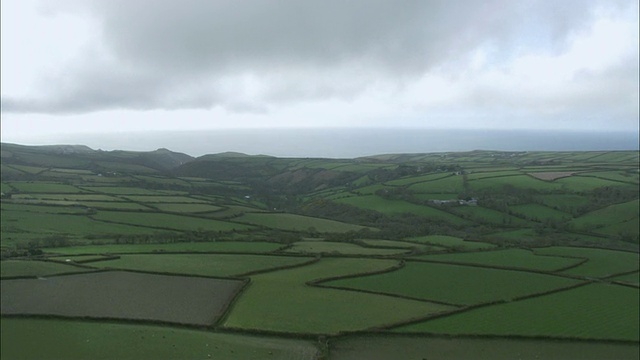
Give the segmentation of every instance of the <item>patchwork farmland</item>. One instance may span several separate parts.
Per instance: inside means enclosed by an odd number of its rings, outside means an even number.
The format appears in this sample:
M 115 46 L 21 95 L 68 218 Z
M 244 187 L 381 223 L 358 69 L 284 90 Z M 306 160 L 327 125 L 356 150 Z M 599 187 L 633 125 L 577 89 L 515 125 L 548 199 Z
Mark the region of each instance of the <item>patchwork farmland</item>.
M 513 153 L 491 152 L 385 155 L 349 160 L 210 155 L 195 159 L 183 154 L 184 164 L 168 167 L 146 157 L 148 153 L 120 152 L 58 153 L 53 149 L 2 144 L 1 257 L 1 355 L 3 359 L 167 358 L 294 359 L 423 358 L 451 359 L 511 357 L 528 358 L 595 358 L 637 359 L 639 354 L 639 177 L 637 152 L 543 152 Z

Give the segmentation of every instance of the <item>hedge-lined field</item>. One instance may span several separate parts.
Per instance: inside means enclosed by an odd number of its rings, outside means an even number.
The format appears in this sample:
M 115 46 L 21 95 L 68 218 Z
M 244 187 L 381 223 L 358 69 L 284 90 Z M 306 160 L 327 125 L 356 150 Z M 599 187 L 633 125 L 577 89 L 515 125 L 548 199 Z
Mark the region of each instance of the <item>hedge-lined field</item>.
M 639 346 L 632 344 L 619 344 L 577 341 L 565 341 L 522 339 L 474 338 L 461 338 L 385 335 L 366 335 L 341 338 L 330 341 L 331 360 L 358 360 L 362 359 L 395 360 L 400 357 L 404 359 L 441 359 L 445 360 L 464 359 L 482 359 L 489 360 L 496 359 L 515 358 L 523 360 L 561 360 L 574 359 L 591 360 L 614 359 L 636 359 L 639 355 Z
M 540 256 L 528 250 L 518 249 L 505 249 L 507 250 L 489 251 L 469 253 L 425 255 L 416 257 L 416 259 L 430 260 L 442 262 L 450 262 L 505 267 L 547 271 L 553 271 L 578 264 L 583 260 L 579 259 L 551 256 Z
M 292 243 L 292 247 L 286 250 L 287 252 L 309 254 L 332 254 L 355 255 L 385 255 L 402 254 L 410 251 L 407 249 L 384 249 L 363 247 L 359 245 L 350 243 L 331 242 L 325 241 L 304 241 L 300 242 Z
M 78 267 L 55 262 L 36 261 L 14 260 L 4 260 L 0 262 L 0 277 L 7 277 L 39 276 L 53 275 L 63 273 L 81 272 L 90 271 L 89 269 L 85 269 Z
M 325 283 L 325 285 L 379 292 L 387 294 L 393 294 L 460 305 L 470 305 L 514 298 L 548 291 L 578 284 L 580 281 L 559 277 L 532 273 L 434 263 L 412 262 L 407 262 L 405 266 L 398 270 L 381 274 L 337 280 Z
M 595 277 L 605 277 L 611 275 L 640 269 L 639 268 L 639 255 L 635 253 L 609 250 L 584 248 L 556 247 L 535 249 L 535 254 L 550 255 L 570 256 L 588 259 L 588 261 L 577 267 L 564 271 L 568 274 Z
M 183 324 L 212 325 L 224 312 L 227 306 L 243 285 L 241 281 L 234 280 L 155 275 L 115 271 L 32 279 L 2 280 L 2 301 L 0 306 L 3 315 L 20 314 L 55 315 L 61 316 L 150 320 Z
M 241 224 L 233 223 L 210 219 L 205 219 L 193 217 L 160 213 L 145 213 L 117 211 L 101 211 L 92 217 L 99 220 L 132 225 L 145 226 L 149 228 L 154 228 L 189 231 L 190 230 L 225 231 L 249 229 L 252 226 Z
M 416 237 L 408 238 L 405 240 L 414 242 L 431 244 L 443 246 L 451 248 L 457 248 L 467 250 L 471 250 L 490 249 L 495 247 L 495 245 L 487 243 L 479 242 L 466 241 L 460 238 L 451 236 L 437 235 L 427 235 L 429 236 Z
M 318 279 L 383 270 L 395 266 L 398 261 L 388 260 L 348 259 L 324 259 L 319 262 L 299 268 L 284 270 L 253 276 L 251 284 L 235 304 L 224 324 L 228 328 L 261 330 L 290 333 L 335 334 L 344 331 L 362 330 L 373 327 L 448 310 L 449 306 L 352 291 L 321 288 L 307 285 L 309 281 Z
M 318 350 L 313 341 L 299 340 L 260 336 L 220 333 L 159 326 L 89 322 L 62 320 L 21 319 L 3 318 L 1 322 L 1 336 L 3 345 L 0 349 L 0 357 L 4 359 L 18 359 L 31 360 L 52 359 L 83 360 L 87 359 L 104 360 L 120 359 L 125 360 L 160 359 L 243 359 L 252 360 L 275 359 L 289 359 L 312 360 L 317 358 Z
M 307 257 L 245 255 L 225 254 L 139 254 L 135 255 L 123 255 L 118 259 L 92 263 L 94 267 L 170 273 L 209 276 L 231 276 L 245 273 L 301 264 L 311 260 Z
M 506 336 L 536 336 L 609 340 L 623 340 L 637 342 L 640 337 L 638 317 L 640 316 L 638 305 L 640 300 L 638 290 L 618 285 L 592 284 L 574 289 L 539 297 L 481 308 L 416 324 L 400 327 L 394 330 L 398 332 L 421 332 L 441 334 L 472 334 Z
M 284 213 L 247 213 L 233 220 L 277 229 L 291 230 L 306 231 L 312 228 L 319 232 L 337 232 L 358 231 L 366 227 L 336 221 Z
M 226 252 L 249 253 L 261 253 L 274 251 L 282 247 L 282 244 L 256 241 L 251 242 L 231 241 L 222 241 L 218 242 L 185 242 L 161 244 L 121 244 L 91 245 L 71 247 L 55 248 L 47 248 L 43 249 L 48 253 L 73 255 L 78 254 L 121 253 L 141 253 L 164 252 Z
M 386 214 L 394 214 L 409 213 L 433 219 L 447 221 L 456 224 L 467 224 L 468 221 L 456 216 L 429 206 L 423 206 L 400 200 L 388 200 L 376 195 L 364 195 L 338 199 L 337 198 L 336 202 L 350 205 L 365 209 L 374 210 Z

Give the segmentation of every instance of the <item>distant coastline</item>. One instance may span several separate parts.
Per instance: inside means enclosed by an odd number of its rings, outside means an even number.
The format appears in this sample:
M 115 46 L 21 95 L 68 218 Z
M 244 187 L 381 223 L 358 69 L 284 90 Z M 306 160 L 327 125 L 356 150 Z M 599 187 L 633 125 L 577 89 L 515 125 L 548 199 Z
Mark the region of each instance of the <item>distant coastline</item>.
M 148 151 L 165 148 L 195 156 L 232 151 L 255 155 L 259 154 L 286 157 L 352 158 L 371 155 L 394 153 L 421 153 L 484 150 L 511 151 L 598 151 L 639 150 L 638 132 L 608 132 L 529 130 L 455 130 L 366 128 L 362 129 L 340 128 L 323 128 L 319 129 L 254 129 L 157 132 L 109 134 L 60 135 L 45 142 L 30 143 L 27 145 L 69 144 L 84 144 L 94 149 Z

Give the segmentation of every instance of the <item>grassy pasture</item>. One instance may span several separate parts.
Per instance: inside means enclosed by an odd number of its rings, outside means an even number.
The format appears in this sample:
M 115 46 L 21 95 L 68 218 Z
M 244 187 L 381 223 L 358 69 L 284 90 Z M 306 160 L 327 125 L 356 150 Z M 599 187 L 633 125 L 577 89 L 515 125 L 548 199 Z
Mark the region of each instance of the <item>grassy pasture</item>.
M 422 182 L 425 182 L 437 180 L 453 176 L 448 172 L 446 173 L 439 173 L 408 177 L 390 181 L 386 182 L 385 185 L 396 186 L 404 186 Z
M 61 263 L 38 261 L 8 260 L 0 261 L 0 277 L 33 276 L 44 276 L 65 273 L 89 271 L 82 268 Z
M 636 270 L 639 268 L 639 255 L 635 253 L 619 251 L 587 248 L 559 247 L 543 248 L 535 249 L 535 254 L 570 256 L 589 259 L 589 261 L 577 267 L 564 272 L 568 274 L 592 277 L 603 277 L 624 272 Z
M 589 201 L 588 198 L 580 195 L 568 194 L 554 194 L 552 195 L 540 195 L 539 197 L 543 203 L 545 205 L 549 207 L 563 211 L 566 209 L 570 210 L 572 209 L 576 209 L 581 206 L 588 204 Z
M 311 360 L 316 359 L 317 350 L 312 341 L 277 338 L 273 337 L 218 333 L 160 326 L 89 322 L 66 320 L 23 319 L 4 318 L 0 321 L 2 342 L 0 357 L 4 359 L 18 359 L 31 360 L 52 359 L 83 360 L 87 359 L 104 360 L 120 359 L 125 360 L 166 359 L 204 359 L 211 358 L 223 360 L 240 359 L 254 360 L 273 359 L 289 359 Z M 40 346 L 31 346 L 35 343 Z
M 148 174 L 157 173 L 157 171 L 148 167 L 140 165 L 124 163 L 120 162 L 102 161 L 97 161 L 96 164 L 103 169 L 109 171 L 113 171 L 125 173 Z
M 487 171 L 481 172 L 475 171 L 467 175 L 467 178 L 469 181 L 474 180 L 507 176 L 522 175 L 522 172 L 517 170 L 495 171 L 492 169 L 487 169 Z
M 23 193 L 67 193 L 74 194 L 85 192 L 84 190 L 74 186 L 70 185 L 57 183 L 37 182 L 12 182 L 9 184 Z
M 46 248 L 42 250 L 47 253 L 74 255 L 72 254 L 100 254 L 109 253 L 113 254 L 136 253 L 167 252 L 222 252 L 261 253 L 274 251 L 283 246 L 282 244 L 263 242 L 250 242 L 223 241 L 219 242 L 185 242 L 161 244 L 125 244 L 92 245 L 58 248 Z
M 5 176 L 21 176 L 25 174 L 25 173 L 12 167 L 10 167 L 4 164 L 1 164 L 0 169 L 2 175 Z
M 389 255 L 400 254 L 408 252 L 408 249 L 388 249 L 368 248 L 360 246 L 356 244 L 348 243 L 321 241 L 302 241 L 294 243 L 292 247 L 286 250 L 285 252 L 307 254 L 332 254 L 355 255 Z
M 3 182 L 1 183 L 0 184 L 0 192 L 5 193 L 7 193 L 13 190 L 13 188 L 8 184 Z
M 371 185 L 358 188 L 353 191 L 358 194 L 368 195 L 372 195 L 376 193 L 377 191 L 390 187 L 380 184 L 374 184 L 376 185 Z
M 107 202 L 93 201 L 91 202 L 78 202 L 78 204 L 86 207 L 91 208 L 110 210 L 144 210 L 148 211 L 152 209 L 147 206 L 141 204 L 130 202 L 121 202 L 109 201 Z
M 85 216 L 77 215 L 73 216 L 63 213 L 39 213 L 23 211 L 3 211 L 0 221 L 2 225 L 3 231 L 12 232 L 19 232 L 37 234 L 42 236 L 46 235 L 65 234 L 71 236 L 98 235 L 117 234 L 144 234 L 151 233 L 152 229 L 119 224 L 111 224 L 93 220 Z
M 422 193 L 418 194 L 413 194 L 413 198 L 414 197 L 419 200 L 423 201 L 434 200 L 454 200 L 458 198 L 458 194 L 438 194 L 440 193 L 433 194 L 429 194 Z
M 235 280 L 156 275 L 114 271 L 116 272 L 102 272 L 35 279 L 2 280 L 2 301 L 0 305 L 2 314 L 40 314 L 79 317 L 112 318 L 146 320 L 156 320 L 182 324 L 211 325 L 221 316 L 231 300 L 242 286 L 242 282 Z
M 457 194 L 464 191 L 463 182 L 463 176 L 451 176 L 449 177 L 443 178 L 435 180 L 416 183 L 408 187 L 411 190 L 420 193 L 453 193 Z
M 21 165 L 10 165 L 10 167 L 14 168 L 28 174 L 37 174 L 47 170 L 47 168 L 31 166 Z
M 316 231 L 323 232 L 338 232 L 357 231 L 364 228 L 363 226 L 355 225 L 336 221 L 284 213 L 247 213 L 235 219 L 235 221 L 244 222 L 252 224 L 276 229 L 291 230 L 306 231 L 311 228 L 315 228 Z
M 149 196 L 123 196 L 127 199 L 138 202 L 149 203 L 207 203 L 207 201 L 205 200 L 193 198 L 182 196 L 157 196 L 151 195 Z
M 117 195 L 161 195 L 161 192 L 147 189 L 133 187 L 121 186 L 82 186 L 81 189 L 88 191 L 106 194 Z
M 342 290 L 320 288 L 306 285 L 306 282 L 316 279 L 382 270 L 397 265 L 397 261 L 387 260 L 357 259 L 334 259 L 323 259 L 316 263 L 299 268 L 284 270 L 253 276 L 252 282 L 235 304 L 224 323 L 225 327 L 241 329 L 252 329 L 279 332 L 291 332 L 321 334 L 335 334 L 341 331 L 359 330 L 442 311 L 449 309 L 447 306 L 380 295 Z
M 640 272 L 636 272 L 634 273 L 618 276 L 610 279 L 612 280 L 621 282 L 626 283 L 637 286 L 640 286 Z
M 212 254 L 140 254 L 136 255 L 122 255 L 119 259 L 90 263 L 95 267 L 154 272 L 208 276 L 232 276 L 257 271 L 261 271 L 279 267 L 301 264 L 310 261 L 309 257 L 258 255 Z
M 544 296 L 477 309 L 416 324 L 399 327 L 394 331 L 403 332 L 421 332 L 456 335 L 463 334 L 474 334 L 504 336 L 549 336 L 563 338 L 575 338 L 609 340 L 621 340 L 637 342 L 640 337 L 638 319 L 640 314 L 638 309 L 639 295 L 638 289 L 615 285 L 592 284 L 574 289 Z
M 404 249 L 411 249 L 415 248 L 424 251 L 436 251 L 445 250 L 445 248 L 439 246 L 423 245 L 410 242 L 398 241 L 393 240 L 373 239 L 361 239 L 357 241 L 364 243 L 366 245 L 376 247 L 386 247 Z
M 367 336 L 344 337 L 330 341 L 330 360 L 349 360 L 372 359 L 382 360 L 411 359 L 440 359 L 444 360 L 463 359 L 491 360 L 496 359 L 508 359 L 537 360 L 541 359 L 554 360 L 579 359 L 588 360 L 615 359 L 637 359 L 639 355 L 639 345 L 629 344 L 595 343 L 580 341 L 556 341 L 552 340 L 477 338 L 459 338 L 387 335 L 365 335 Z
M 451 211 L 467 219 L 467 218 L 475 222 L 497 224 L 497 225 L 518 226 L 525 226 L 529 223 L 527 221 L 513 216 L 499 211 L 478 206 L 457 206 L 449 208 Z
M 381 274 L 331 281 L 325 284 L 342 288 L 368 290 L 376 292 L 406 296 L 427 300 L 437 301 L 460 305 L 470 305 L 499 300 L 505 300 L 577 284 L 577 280 L 533 273 L 434 263 L 408 262 L 405 266 L 398 270 Z
M 639 232 L 640 228 L 640 218 L 636 218 L 600 228 L 595 231 L 601 234 L 614 236 L 619 235 L 623 235 L 627 234 L 638 237 Z
M 134 177 L 137 179 L 152 183 L 167 185 L 179 186 L 186 187 L 190 187 L 191 183 L 182 179 L 165 177 L 139 175 Z
M 222 209 L 222 207 L 208 204 L 204 203 L 192 203 L 188 204 L 182 203 L 156 203 L 152 205 L 161 211 L 170 212 L 192 213 L 211 212 L 217 211 Z
M 596 210 L 577 218 L 571 222 L 575 226 L 585 228 L 602 227 L 635 219 L 640 218 L 640 200 L 635 200 L 624 203 L 608 206 L 608 207 Z
M 55 172 L 73 174 L 89 175 L 94 174 L 93 171 L 89 170 L 79 169 L 73 169 L 57 168 L 53 168 L 49 170 L 52 172 Z
M 104 201 L 102 202 L 111 201 L 122 201 L 122 200 L 112 196 L 99 194 L 89 194 L 83 193 L 85 194 L 15 194 L 11 199 L 36 199 L 51 200 L 74 201 Z
M 76 206 L 51 206 L 31 204 L 16 203 L 12 203 L 2 202 L 0 205 L 0 209 L 8 214 L 15 212 L 23 213 L 24 212 L 44 213 L 53 214 L 72 214 L 81 215 L 86 214 L 86 209 Z M 12 214 L 7 216 L 14 215 Z
M 628 162 L 635 163 L 637 166 L 638 160 L 638 156 L 639 158 L 638 152 L 606 152 L 608 153 L 603 153 L 591 158 L 590 160 L 595 161 L 608 163 L 613 162 Z
M 585 191 L 590 191 L 597 188 L 601 187 L 610 186 L 615 187 L 634 186 L 634 185 L 593 177 L 589 177 L 577 175 L 573 175 L 575 176 L 559 179 L 554 181 L 554 183 L 560 184 L 568 191 L 576 192 Z
M 640 181 L 640 175 L 636 172 L 634 173 L 622 171 L 598 171 L 600 172 L 595 172 L 581 173 L 581 175 L 586 177 L 591 176 L 599 178 L 603 178 L 609 180 L 624 182 L 638 184 Z
M 469 264 L 506 267 L 535 270 L 550 271 L 554 271 L 577 264 L 582 260 L 560 257 L 537 255 L 529 250 L 517 249 L 507 249 L 503 250 L 489 251 L 470 253 L 445 254 L 425 255 L 415 257 L 418 259 Z
M 479 242 L 466 241 L 460 238 L 451 236 L 441 235 L 429 235 L 427 236 L 408 238 L 404 240 L 415 242 L 430 244 L 452 248 L 457 248 L 465 250 L 487 249 L 496 247 L 495 245 Z
M 515 205 L 509 206 L 509 209 L 515 213 L 520 214 L 532 220 L 537 220 L 542 221 L 547 219 L 551 219 L 560 221 L 567 220 L 571 219 L 571 215 L 548 207 L 543 205 L 535 204 L 525 204 L 521 205 Z
M 542 191 L 546 191 L 559 189 L 561 187 L 556 184 L 537 179 L 527 175 L 517 175 L 513 176 L 506 176 L 467 181 L 470 187 L 475 190 L 486 190 L 490 189 L 497 190 L 506 186 L 510 186 L 522 189 L 532 189 Z
M 382 213 L 391 215 L 395 214 L 408 213 L 433 219 L 447 221 L 456 224 L 466 224 L 468 221 L 443 211 L 427 206 L 423 206 L 400 200 L 388 200 L 376 195 L 366 195 L 334 200 L 337 202 L 350 205 L 365 209 L 374 210 Z
M 97 220 L 101 220 L 118 223 L 144 226 L 148 228 L 165 229 L 170 229 L 184 231 L 193 231 L 197 230 L 214 231 L 221 231 L 244 230 L 250 228 L 248 225 L 238 224 L 216 220 L 169 214 L 159 213 L 146 213 L 118 211 L 99 211 L 96 215 L 92 216 Z

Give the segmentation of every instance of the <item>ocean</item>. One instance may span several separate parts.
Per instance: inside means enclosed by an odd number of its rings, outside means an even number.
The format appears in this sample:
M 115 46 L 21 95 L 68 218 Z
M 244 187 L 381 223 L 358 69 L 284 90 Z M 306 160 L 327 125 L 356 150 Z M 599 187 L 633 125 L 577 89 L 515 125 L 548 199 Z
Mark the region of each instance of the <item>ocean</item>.
M 91 134 L 67 136 L 55 139 L 57 143 L 86 145 L 95 149 L 147 151 L 164 148 L 197 156 L 231 151 L 255 155 L 266 155 L 286 157 L 352 158 L 378 154 L 450 152 L 480 150 L 517 151 L 588 151 L 639 150 L 639 137 L 637 132 L 602 132 L 534 130 L 465 130 L 374 128 L 357 129 L 351 128 L 321 128 L 317 129 L 263 129 L 184 131 L 107 134 Z

